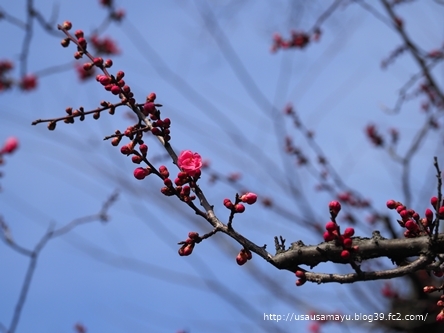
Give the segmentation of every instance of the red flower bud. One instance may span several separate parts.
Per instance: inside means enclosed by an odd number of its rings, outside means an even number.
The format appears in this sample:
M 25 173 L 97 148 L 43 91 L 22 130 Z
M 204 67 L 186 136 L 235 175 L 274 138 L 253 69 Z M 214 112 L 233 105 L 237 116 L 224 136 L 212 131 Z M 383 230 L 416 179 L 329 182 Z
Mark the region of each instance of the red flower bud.
M 145 116 L 148 116 L 150 114 L 154 114 L 156 111 L 155 104 L 152 102 L 148 102 L 144 104 L 143 108 L 143 112 Z
M 148 147 L 146 144 L 141 144 L 139 147 L 139 149 L 141 153 L 144 157 L 147 155 Z
M 79 30 L 75 31 L 75 37 L 79 39 L 80 38 L 84 37 L 84 34 L 82 30 Z
M 178 251 L 179 255 L 182 256 L 187 256 L 191 254 L 193 250 L 194 246 L 194 243 L 190 243 L 192 244 L 186 244 L 181 247 Z
M 86 40 L 82 37 L 80 38 L 78 38 L 78 42 L 81 48 L 82 47 L 84 49 L 86 49 L 87 45 L 87 44 Z
M 296 282 L 296 286 L 302 286 L 306 281 L 306 279 L 298 279 Z
M 129 145 L 125 145 L 121 147 L 121 153 L 125 155 L 130 155 L 132 152 L 132 148 L 129 147 Z
M 339 212 L 341 209 L 341 204 L 337 201 L 331 201 L 329 204 L 329 208 L 332 213 L 336 216 Z
M 62 25 L 63 29 L 67 30 L 67 31 L 71 29 L 72 27 L 72 23 L 69 21 L 64 21 Z
M 93 62 L 95 66 L 100 67 L 103 65 L 103 58 L 99 57 L 97 57 L 93 59 Z
M 352 244 L 352 239 L 350 238 L 345 238 L 343 241 L 343 246 L 346 248 L 351 248 Z
M 350 228 L 346 228 L 344 232 L 344 237 L 349 238 L 353 236 L 355 231 L 354 232 L 354 228 L 348 227 Z
M 70 42 L 70 39 L 69 38 L 66 38 L 62 39 L 61 43 L 62 47 L 66 47 L 65 48 L 69 46 Z
M 116 85 L 112 85 L 111 89 L 111 93 L 115 95 L 117 95 L 121 92 L 121 88 L 120 87 Z
M 154 102 L 156 98 L 156 94 L 152 92 L 152 93 L 149 94 L 147 98 L 147 101 L 150 102 Z
M 112 139 L 111 144 L 114 146 L 118 146 L 121 140 L 121 139 L 120 137 L 116 137 Z
M 338 227 L 337 224 L 331 221 L 330 221 L 326 223 L 325 227 L 327 231 L 331 232 L 336 231 Z
M 92 70 L 91 69 L 93 65 L 90 63 L 84 63 L 83 65 L 83 69 L 86 71 Z
M 147 176 L 147 172 L 144 168 L 140 167 L 134 170 L 134 177 L 137 179 L 142 180 Z
M 340 256 L 344 259 L 349 259 L 350 257 L 350 252 L 347 250 L 343 250 L 340 255 L 342 255 Z
M 1 148 L 0 153 L 1 154 L 10 154 L 14 152 L 18 147 L 19 143 L 18 139 L 14 137 L 9 137 L 5 142 L 3 147 Z
M 240 200 L 245 203 L 250 204 L 250 205 L 255 203 L 257 199 L 257 195 L 255 193 L 249 192 L 240 197 Z
M 403 205 L 399 205 L 396 207 L 396 211 L 399 213 L 404 210 L 406 210 L 406 207 Z
M 169 172 L 166 166 L 163 165 L 159 167 L 159 172 L 162 176 L 162 177 L 166 178 L 169 177 Z
M 118 71 L 116 75 L 116 80 L 118 81 L 122 79 L 124 77 L 125 73 L 122 71 Z
M 237 213 L 241 213 L 245 211 L 245 206 L 243 204 L 239 203 L 240 204 L 236 204 L 234 208 L 236 212 Z
M 387 207 L 390 209 L 395 209 L 398 205 L 396 201 L 392 200 L 388 200 L 386 203 Z
M 442 206 L 441 208 L 440 206 L 439 213 L 439 218 L 442 219 L 444 218 L 444 206 Z
M 432 206 L 436 208 L 437 207 L 438 199 L 437 197 L 432 197 L 430 200 Z
M 113 63 L 114 62 L 110 59 L 106 59 L 108 60 L 105 60 L 104 65 L 107 69 L 108 68 L 112 67 Z
M 241 251 L 241 253 L 240 251 L 236 257 L 236 261 L 239 266 L 244 265 L 247 261 L 248 260 L 246 255 Z
M 248 250 L 248 249 L 243 248 L 240 252 L 242 252 L 247 258 L 247 260 L 251 260 L 252 259 L 252 255 L 251 251 Z
M 304 271 L 299 270 L 295 272 L 296 277 L 303 279 L 306 278 L 305 273 Z
M 136 164 L 140 164 L 142 161 L 142 157 L 138 155 L 133 155 L 132 158 L 132 162 Z
M 170 187 L 168 188 L 172 187 L 172 182 L 170 178 L 165 178 L 164 181 L 165 186 Z
M 336 237 L 336 235 L 328 231 L 326 231 L 325 233 L 324 231 L 323 237 L 326 242 L 334 240 Z
M 106 86 L 110 84 L 111 82 L 111 78 L 107 76 L 103 75 L 99 75 L 98 77 L 98 81 L 104 86 Z
M 200 238 L 198 233 L 196 232 L 189 232 L 188 237 L 193 240 L 199 239 Z
M 408 220 L 405 224 L 405 228 L 412 232 L 417 232 L 418 230 L 418 225 L 412 220 Z
M 223 203 L 225 207 L 229 209 L 233 209 L 234 206 L 230 199 L 226 198 L 227 199 L 224 199 Z
M 160 136 L 162 133 L 160 129 L 156 127 L 153 127 L 151 130 L 152 134 L 158 136 Z
M 433 213 L 430 209 L 426 209 L 425 214 L 427 221 L 431 222 L 433 219 Z
M 404 222 L 406 222 L 410 217 L 410 215 L 408 211 L 404 209 L 404 211 L 403 209 L 400 213 L 399 211 L 399 214 Z

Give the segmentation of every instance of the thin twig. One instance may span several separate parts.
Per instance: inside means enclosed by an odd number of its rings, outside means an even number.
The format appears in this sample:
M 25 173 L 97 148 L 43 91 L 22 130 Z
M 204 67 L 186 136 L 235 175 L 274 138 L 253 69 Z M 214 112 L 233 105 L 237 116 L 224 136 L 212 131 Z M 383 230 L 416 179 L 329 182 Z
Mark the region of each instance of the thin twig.
M 54 230 L 51 228 L 46 232 L 34 248 L 33 250 L 26 250 L 19 246 L 12 243 L 8 245 L 15 250 L 30 257 L 30 260 L 20 292 L 20 294 L 14 310 L 13 317 L 9 328 L 6 332 L 10 333 L 14 333 L 18 325 L 29 290 L 35 270 L 38 258 L 41 251 L 47 243 L 51 239 L 65 234 L 81 224 L 97 221 L 106 221 L 107 217 L 107 211 L 110 207 L 117 199 L 117 193 L 113 193 L 103 205 L 99 213 L 94 215 L 84 217 L 76 219 L 61 228 Z
M 437 157 L 435 155 L 434 160 L 434 164 L 437 174 L 437 187 L 438 201 L 436 209 L 436 218 L 433 227 L 435 232 L 433 238 L 436 243 L 437 237 L 438 239 L 440 220 L 441 218 L 440 213 L 440 209 L 442 202 L 442 174 L 440 170 Z

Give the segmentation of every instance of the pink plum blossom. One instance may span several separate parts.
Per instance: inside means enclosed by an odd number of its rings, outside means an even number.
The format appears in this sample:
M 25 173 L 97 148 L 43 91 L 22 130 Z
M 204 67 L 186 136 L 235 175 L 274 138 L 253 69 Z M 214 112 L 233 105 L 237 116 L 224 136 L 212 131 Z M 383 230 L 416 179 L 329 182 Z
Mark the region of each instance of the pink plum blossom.
M 194 153 L 189 150 L 186 150 L 181 152 L 178 158 L 178 165 L 181 169 L 182 171 L 186 173 L 190 176 L 193 177 L 199 174 L 202 166 L 202 160 L 201 156 L 197 153 Z

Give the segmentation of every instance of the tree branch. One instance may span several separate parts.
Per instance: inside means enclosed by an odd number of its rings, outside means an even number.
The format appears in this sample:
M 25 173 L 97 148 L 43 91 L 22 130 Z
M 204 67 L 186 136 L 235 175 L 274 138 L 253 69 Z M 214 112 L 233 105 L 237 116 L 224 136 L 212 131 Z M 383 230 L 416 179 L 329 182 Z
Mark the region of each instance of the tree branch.
M 372 238 L 353 237 L 353 246 L 358 246 L 359 249 L 351 252 L 352 256 L 351 259 L 357 262 L 375 258 L 386 257 L 395 262 L 399 262 L 409 257 L 424 256 L 431 257 L 439 253 L 444 253 L 444 234 L 439 234 L 436 241 L 432 243 L 430 236 L 423 236 L 414 238 L 392 239 L 387 239 L 381 236 L 378 231 L 374 231 Z M 299 265 L 306 265 L 312 268 L 321 263 L 328 262 L 343 264 L 347 264 L 351 261 L 340 256 L 343 246 L 337 246 L 334 241 L 328 242 L 324 242 L 318 245 L 307 246 L 300 241 L 293 243 L 287 251 L 275 255 L 272 260 L 276 267 L 294 272 L 299 269 Z M 420 265 L 414 265 L 415 270 L 421 269 Z M 396 276 L 404 275 L 413 271 L 401 271 L 405 273 Z
M 82 224 L 99 220 L 103 222 L 107 220 L 107 212 L 110 207 L 117 199 L 117 193 L 113 193 L 103 205 L 99 213 L 97 214 L 76 219 L 61 228 L 53 230 L 51 229 L 46 232 L 34 248 L 33 250 L 28 250 L 16 244 L 9 238 L 5 238 L 5 243 L 9 245 L 13 249 L 20 253 L 30 257 L 30 261 L 28 265 L 24 281 L 21 288 L 19 298 L 15 307 L 12 320 L 9 329 L 6 330 L 7 333 L 14 333 L 19 322 L 22 311 L 32 280 L 35 270 L 38 258 L 41 251 L 50 239 L 67 233 L 77 226 Z

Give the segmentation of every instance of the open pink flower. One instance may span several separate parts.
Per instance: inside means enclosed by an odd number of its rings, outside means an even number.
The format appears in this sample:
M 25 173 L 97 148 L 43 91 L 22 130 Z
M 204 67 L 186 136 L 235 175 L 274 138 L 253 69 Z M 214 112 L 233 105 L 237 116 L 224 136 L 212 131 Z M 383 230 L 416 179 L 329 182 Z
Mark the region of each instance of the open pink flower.
M 5 141 L 4 145 L 0 151 L 0 153 L 6 154 L 10 154 L 14 152 L 18 147 L 19 143 L 18 139 L 14 137 L 10 137 Z
M 186 173 L 190 176 L 193 177 L 200 173 L 200 170 L 202 166 L 202 160 L 201 156 L 197 153 L 194 153 L 188 150 L 186 150 L 181 152 L 178 158 L 178 165 L 181 169 L 182 171 Z

